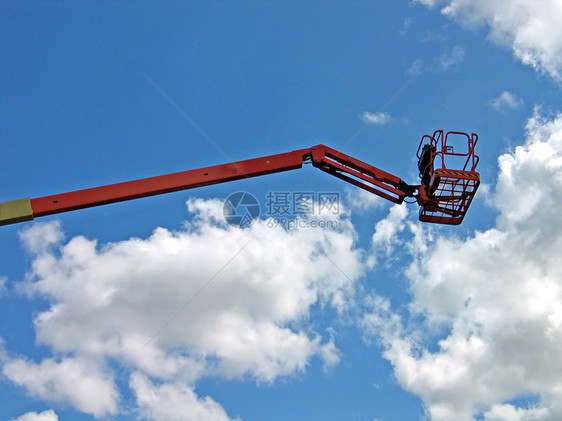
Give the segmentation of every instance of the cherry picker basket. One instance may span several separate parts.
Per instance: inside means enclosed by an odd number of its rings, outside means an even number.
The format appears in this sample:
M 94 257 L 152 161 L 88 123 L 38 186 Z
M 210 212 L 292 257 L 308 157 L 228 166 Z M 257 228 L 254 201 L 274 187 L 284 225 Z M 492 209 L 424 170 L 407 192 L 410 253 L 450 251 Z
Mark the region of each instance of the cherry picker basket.
M 480 175 L 475 170 L 480 158 L 473 152 L 478 139 L 478 135 L 452 131 L 446 133 L 442 130 L 438 130 L 432 136 L 426 135 L 421 139 L 417 154 L 419 171 L 422 184 L 419 191 L 420 221 L 453 225 L 457 225 L 461 223 L 471 203 L 480 183 Z

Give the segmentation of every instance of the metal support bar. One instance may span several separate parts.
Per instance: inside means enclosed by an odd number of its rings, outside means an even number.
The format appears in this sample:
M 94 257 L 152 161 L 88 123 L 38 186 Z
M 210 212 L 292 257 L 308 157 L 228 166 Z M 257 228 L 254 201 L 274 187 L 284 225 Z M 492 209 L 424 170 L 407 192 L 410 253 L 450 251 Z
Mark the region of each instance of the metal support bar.
M 312 148 L 312 155 L 314 165 L 326 172 L 395 203 L 402 203 L 405 197 L 409 196 L 413 197 L 414 193 L 417 189 L 417 186 L 410 186 L 398 177 L 377 168 L 333 149 L 320 144 L 319 146 Z
M 38 217 L 129 200 L 226 182 L 284 171 L 301 168 L 303 163 L 304 157 L 310 151 L 307 149 L 285 153 L 198 169 L 108 185 L 32 199 L 31 204 L 33 211 L 33 216 Z

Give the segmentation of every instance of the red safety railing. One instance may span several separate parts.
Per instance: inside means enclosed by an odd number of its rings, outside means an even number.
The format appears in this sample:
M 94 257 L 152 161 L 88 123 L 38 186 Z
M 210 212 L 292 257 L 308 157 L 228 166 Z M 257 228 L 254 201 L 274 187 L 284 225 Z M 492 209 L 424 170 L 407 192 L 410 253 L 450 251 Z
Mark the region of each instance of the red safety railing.
M 418 200 L 420 206 L 420 220 L 424 222 L 430 222 L 454 225 L 461 223 L 472 201 L 480 183 L 480 174 L 475 171 L 479 158 L 474 151 L 478 138 L 477 134 L 452 131 L 447 133 L 440 130 L 435 132 L 433 136 L 426 135 L 422 138 L 417 152 L 419 172 L 422 183 L 419 193 Z

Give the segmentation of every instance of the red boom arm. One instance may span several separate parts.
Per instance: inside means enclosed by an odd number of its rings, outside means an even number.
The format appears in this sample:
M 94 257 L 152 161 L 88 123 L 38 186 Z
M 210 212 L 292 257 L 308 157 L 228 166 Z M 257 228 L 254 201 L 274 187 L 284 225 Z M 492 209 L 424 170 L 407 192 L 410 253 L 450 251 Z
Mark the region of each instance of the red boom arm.
M 178 191 L 252 177 L 301 168 L 303 163 L 304 156 L 311 151 L 305 149 L 291 152 L 208 167 L 114 184 L 32 199 L 30 201 L 34 217 L 49 215 L 69 211 L 123 201 Z
M 301 168 L 304 162 L 310 162 L 316 167 L 326 172 L 395 203 L 402 203 L 405 197 L 415 197 L 422 206 L 430 201 L 424 189 L 422 196 L 414 194 L 423 186 L 407 184 L 398 177 L 323 145 L 318 145 L 311 148 L 208 167 L 92 188 L 30 199 L 23 199 L 0 203 L 0 226 L 30 220 L 38 217 L 91 207 L 210 185 Z M 440 223 L 448 223 L 442 219 Z

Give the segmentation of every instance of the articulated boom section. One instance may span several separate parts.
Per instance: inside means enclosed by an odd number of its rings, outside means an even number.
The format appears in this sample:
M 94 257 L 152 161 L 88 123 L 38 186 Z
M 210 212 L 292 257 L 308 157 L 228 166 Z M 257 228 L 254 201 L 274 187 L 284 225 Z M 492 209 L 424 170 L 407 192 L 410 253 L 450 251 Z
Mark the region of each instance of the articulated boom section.
M 311 148 L 313 165 L 326 172 L 350 183 L 382 197 L 388 200 L 399 204 L 403 202 L 406 196 L 411 196 L 416 188 L 408 185 L 399 178 L 393 175 L 338 151 L 323 145 L 319 145 Z
M 433 136 L 426 135 L 422 139 L 417 153 L 420 176 L 422 183 L 417 197 L 420 207 L 419 221 L 453 225 L 457 225 L 461 223 L 472 201 L 480 183 L 480 175 L 475 170 L 479 160 L 474 150 L 478 139 L 477 135 L 454 131 L 445 133 L 441 130 L 435 132 Z
M 395 203 L 401 204 L 407 196 L 415 198 L 420 206 L 420 221 L 455 225 L 461 223 L 479 185 L 480 178 L 475 169 L 478 162 L 474 149 L 478 138 L 476 134 L 469 135 L 465 133 L 436 131 L 433 136 L 424 136 L 418 149 L 418 164 L 422 185 L 409 185 L 400 178 L 324 145 L 319 145 L 306 149 L 186 171 L 30 199 L 29 198 L 0 203 L 0 226 L 27 221 L 43 216 L 183 190 L 280 172 L 301 168 L 304 162 L 311 161 L 314 167 Z

